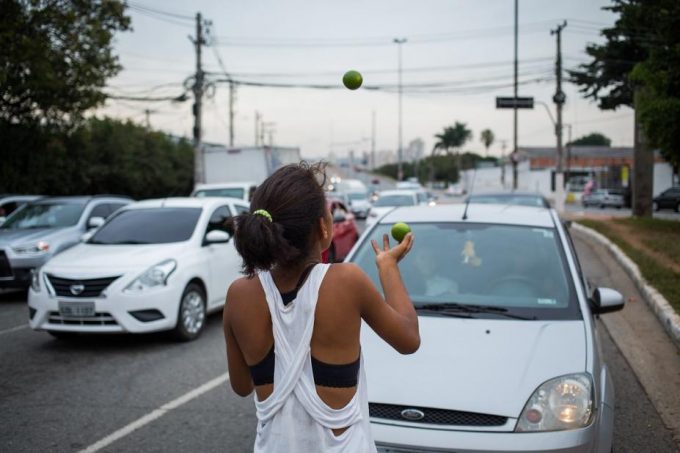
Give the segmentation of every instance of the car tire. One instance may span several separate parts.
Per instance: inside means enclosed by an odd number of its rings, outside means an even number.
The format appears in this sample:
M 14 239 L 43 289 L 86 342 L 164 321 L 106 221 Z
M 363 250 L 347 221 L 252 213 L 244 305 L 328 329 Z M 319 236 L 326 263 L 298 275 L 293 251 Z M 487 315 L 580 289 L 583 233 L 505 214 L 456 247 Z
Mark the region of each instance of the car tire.
M 191 341 L 195 339 L 200 335 L 204 328 L 207 316 L 205 291 L 201 286 L 195 283 L 189 283 L 183 292 L 179 304 L 177 322 L 173 332 L 176 339 L 180 341 Z

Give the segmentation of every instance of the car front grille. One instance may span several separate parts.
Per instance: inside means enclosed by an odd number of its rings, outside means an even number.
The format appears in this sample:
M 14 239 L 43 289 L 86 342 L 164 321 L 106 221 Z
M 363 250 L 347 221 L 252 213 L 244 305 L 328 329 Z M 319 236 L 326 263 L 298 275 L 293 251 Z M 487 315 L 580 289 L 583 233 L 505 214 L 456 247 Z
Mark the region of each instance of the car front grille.
M 119 325 L 111 315 L 112 314 L 105 312 L 97 312 L 94 316 L 84 317 L 64 317 L 58 312 L 49 312 L 48 320 L 49 324 L 64 325 L 93 326 L 104 326 Z
M 90 298 L 100 296 L 103 290 L 105 289 L 120 276 L 98 278 L 96 279 L 86 279 L 78 280 L 62 278 L 48 274 L 47 276 L 58 297 L 67 297 Z M 82 284 L 82 289 L 79 293 L 78 290 Z
M 470 426 L 504 426 L 507 422 L 507 417 L 493 415 L 442 409 L 428 408 L 377 403 L 369 403 L 369 412 L 371 417 L 374 418 L 403 421 L 418 423 L 441 425 Z M 425 415 L 421 419 L 415 420 L 402 416 L 402 412 L 410 409 L 414 409 Z
M 12 277 L 13 273 L 8 259 L 4 251 L 0 250 L 0 278 L 3 277 Z

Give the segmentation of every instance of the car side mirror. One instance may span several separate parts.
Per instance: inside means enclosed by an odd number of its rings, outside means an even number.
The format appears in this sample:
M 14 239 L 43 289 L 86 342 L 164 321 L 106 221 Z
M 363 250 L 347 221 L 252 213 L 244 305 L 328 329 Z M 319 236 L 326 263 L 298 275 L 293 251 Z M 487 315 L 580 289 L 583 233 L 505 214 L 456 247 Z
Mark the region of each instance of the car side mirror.
M 620 310 L 624 308 L 625 300 L 621 293 L 613 289 L 603 287 L 599 287 L 594 290 L 591 300 L 594 314 L 602 314 Z
M 333 223 L 335 223 L 344 222 L 346 219 L 346 215 L 341 211 L 335 211 L 333 215 Z
M 570 229 L 572 225 L 572 220 L 566 220 L 564 221 L 563 222 L 564 226 L 568 229 Z
M 220 230 L 212 230 L 206 234 L 205 239 L 204 237 L 203 245 L 217 244 L 222 243 L 227 243 L 232 238 L 227 232 Z
M 102 217 L 91 217 L 88 221 L 87 225 L 88 229 L 91 229 L 98 228 L 105 223 L 105 219 Z

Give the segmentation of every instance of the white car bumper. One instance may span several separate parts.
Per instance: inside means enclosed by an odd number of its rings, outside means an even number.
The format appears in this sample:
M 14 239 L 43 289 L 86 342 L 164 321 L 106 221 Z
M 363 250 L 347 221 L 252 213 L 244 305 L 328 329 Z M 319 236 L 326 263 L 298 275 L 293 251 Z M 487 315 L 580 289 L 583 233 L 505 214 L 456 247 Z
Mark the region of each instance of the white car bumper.
M 176 325 L 182 289 L 178 284 L 153 289 L 137 294 L 125 293 L 119 290 L 114 290 L 105 297 L 83 298 L 51 296 L 44 286 L 39 293 L 30 288 L 28 300 L 31 328 L 38 330 L 91 333 L 111 333 L 120 332 L 139 333 L 173 329 Z M 59 306 L 59 301 L 74 303 L 94 303 L 95 316 L 61 316 Z

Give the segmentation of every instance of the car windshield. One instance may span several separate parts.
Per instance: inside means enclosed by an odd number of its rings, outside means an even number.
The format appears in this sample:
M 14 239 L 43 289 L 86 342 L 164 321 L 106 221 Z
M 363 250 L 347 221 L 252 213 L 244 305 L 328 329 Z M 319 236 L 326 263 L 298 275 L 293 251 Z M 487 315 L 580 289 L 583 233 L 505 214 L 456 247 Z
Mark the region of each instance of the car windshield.
M 379 207 L 407 206 L 415 205 L 415 201 L 413 196 L 409 195 L 382 195 L 374 202 L 374 206 Z
M 360 193 L 350 193 L 348 196 L 350 200 L 356 201 L 363 200 L 367 200 L 367 198 L 366 194 Z
M 470 196 L 470 203 L 481 204 L 504 204 L 526 206 L 541 207 L 545 206 L 543 199 L 539 196 L 525 195 L 476 195 L 474 196 Z
M 497 317 L 503 319 L 581 319 L 580 313 L 561 246 L 555 229 L 504 225 L 464 223 L 412 223 L 411 227 L 416 239 L 413 249 L 399 264 L 405 285 L 420 315 L 455 315 L 465 311 L 464 317 Z M 379 224 L 361 244 L 352 260 L 370 276 L 377 288 L 381 288 L 370 240 L 374 239 L 381 243 L 383 234 L 390 234 L 391 224 Z
M 88 243 L 112 245 L 121 244 L 160 244 L 187 241 L 192 235 L 201 212 L 201 208 L 150 208 L 148 209 L 128 209 L 120 211 L 116 214 L 94 234 Z
M 229 197 L 241 199 L 244 199 L 244 188 L 221 188 L 219 189 L 202 189 L 195 192 L 194 196 L 199 198 L 206 197 Z
M 28 204 L 17 210 L 7 218 L 6 222 L 0 228 L 5 229 L 24 229 L 55 228 L 72 226 L 77 224 L 85 207 L 85 201 L 61 202 L 46 203 Z

